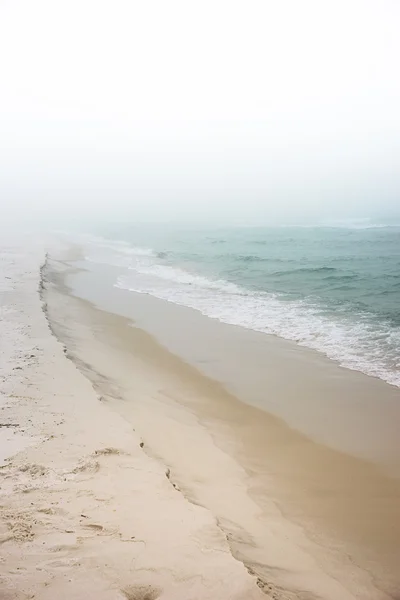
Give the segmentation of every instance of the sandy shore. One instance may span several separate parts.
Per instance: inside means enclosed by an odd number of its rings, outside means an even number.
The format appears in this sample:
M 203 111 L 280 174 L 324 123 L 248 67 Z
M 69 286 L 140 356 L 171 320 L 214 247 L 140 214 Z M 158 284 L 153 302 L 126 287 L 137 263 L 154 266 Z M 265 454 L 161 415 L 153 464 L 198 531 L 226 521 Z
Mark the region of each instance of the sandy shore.
M 251 575 L 243 564 L 232 556 L 226 536 L 209 510 L 193 504 L 174 488 L 165 464 L 145 452 L 140 435 L 130 422 L 100 399 L 92 384 L 65 355 L 63 346 L 50 332 L 39 295 L 40 268 L 46 258 L 43 244 L 26 239 L 5 243 L 3 238 L 1 261 L 1 430 L 8 430 L 0 439 L 3 463 L 0 473 L 1 492 L 0 507 L 0 597 L 5 600 L 35 598 L 45 599 L 64 598 L 128 599 L 132 600 L 217 598 L 254 599 L 264 597 L 255 576 Z
M 229 353 L 237 332 L 244 349 L 248 333 L 214 322 L 192 311 L 112 288 L 104 270 L 81 271 L 79 262 L 68 263 L 52 260 L 47 271 L 48 314 L 56 335 L 66 344 L 70 356 L 91 381 L 104 402 L 140 431 L 147 453 L 162 461 L 170 471 L 170 479 L 189 501 L 207 508 L 216 518 L 229 543 L 233 556 L 243 562 L 266 589 L 271 585 L 277 598 L 396 598 L 399 589 L 400 483 L 398 477 L 398 439 L 391 434 L 393 418 L 399 415 L 398 390 L 366 376 L 340 368 L 324 358 L 300 349 L 301 369 L 293 367 L 293 348 L 271 338 L 271 360 L 275 368 L 291 374 L 290 382 L 283 379 L 278 387 L 276 374 L 269 389 L 267 377 L 263 388 L 272 392 L 294 388 L 307 389 L 312 398 L 304 397 L 304 417 L 308 415 L 311 427 L 323 437 L 329 430 L 329 417 L 323 428 L 317 429 L 312 409 L 322 389 L 332 389 L 326 401 L 336 400 L 336 423 L 331 422 L 333 430 L 338 430 L 342 413 L 343 447 L 355 436 L 355 452 L 339 449 L 340 436 L 334 434 L 332 444 L 319 443 L 264 410 L 246 405 L 222 385 L 167 350 L 141 328 L 132 327 L 133 321 L 165 321 L 175 326 L 177 345 L 188 339 L 196 340 L 192 348 L 202 347 L 208 326 L 216 346 L 209 346 L 208 357 L 223 359 L 215 352 L 219 343 Z M 365 398 L 365 432 L 353 425 L 360 420 L 359 403 Z M 373 400 L 378 397 L 381 404 L 381 421 L 373 416 Z M 103 311 L 81 297 L 91 297 Z M 349 399 L 353 395 L 356 401 L 350 406 Z M 371 428 L 374 419 L 378 433 Z M 345 412 L 343 400 L 349 405 Z
M 139 328 L 148 332 L 164 347 L 213 381 L 217 381 L 236 398 L 276 416 L 311 439 L 341 452 L 373 462 L 392 474 L 400 476 L 400 439 L 397 426 L 400 421 L 400 390 L 376 378 L 343 368 L 320 353 L 281 338 L 226 324 L 204 316 L 198 311 L 147 295 L 134 293 L 115 287 L 114 283 L 124 270 L 108 265 L 76 260 L 66 277 L 66 281 L 73 295 L 87 300 L 107 312 L 126 317 Z
M 106 271 L 83 271 L 78 249 L 52 247 L 43 271 L 44 285 L 39 285 L 39 268 L 45 261 L 43 244 L 28 249 L 20 243 L 2 253 L 3 280 L 1 385 L 2 423 L 14 424 L 0 440 L 3 455 L 9 454 L 1 471 L 0 598 L 128 598 L 132 600 L 225 598 L 235 600 L 269 597 L 279 600 L 387 600 L 400 597 L 400 482 L 397 476 L 396 436 L 391 435 L 399 394 L 394 388 L 340 368 L 339 375 L 312 353 L 301 353 L 302 368 L 294 371 L 292 386 L 315 391 L 315 397 L 304 396 L 304 416 L 296 421 L 299 408 L 293 406 L 291 428 L 288 424 L 292 395 L 279 370 L 292 368 L 292 349 L 272 339 L 271 363 L 262 384 L 272 397 L 282 399 L 277 410 L 273 402 L 262 410 L 239 400 L 241 391 L 233 380 L 220 383 L 207 375 L 207 370 L 229 374 L 218 349 L 231 358 L 234 346 L 248 354 L 257 342 L 251 337 L 228 327 L 229 333 L 197 314 L 110 287 Z M 328 380 L 330 388 L 365 395 L 365 432 L 354 427 L 355 406 L 343 413 L 342 398 L 336 398 L 336 422 L 322 410 L 311 419 L 318 395 Z M 373 402 L 378 390 L 385 415 L 375 419 L 379 435 L 372 430 Z M 183 361 L 179 355 L 189 337 L 193 349 Z M 260 389 L 261 379 L 249 387 L 243 374 L 242 389 Z M 142 328 L 159 333 L 163 345 Z M 343 441 L 340 447 L 340 412 L 342 416 Z M 379 424 L 389 422 L 386 433 Z

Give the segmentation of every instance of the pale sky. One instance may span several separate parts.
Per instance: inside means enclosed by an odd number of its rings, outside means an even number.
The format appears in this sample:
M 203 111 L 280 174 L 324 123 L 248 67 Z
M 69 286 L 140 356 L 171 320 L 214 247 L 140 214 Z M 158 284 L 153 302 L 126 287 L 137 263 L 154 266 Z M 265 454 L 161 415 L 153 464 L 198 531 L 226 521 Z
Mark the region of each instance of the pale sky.
M 400 211 L 400 1 L 394 0 L 67 0 L 0 0 L 0 201 L 3 213 L 106 214 L 118 218 L 128 214 L 134 219 L 205 219 L 232 222 L 263 222 L 271 219 L 360 217 Z

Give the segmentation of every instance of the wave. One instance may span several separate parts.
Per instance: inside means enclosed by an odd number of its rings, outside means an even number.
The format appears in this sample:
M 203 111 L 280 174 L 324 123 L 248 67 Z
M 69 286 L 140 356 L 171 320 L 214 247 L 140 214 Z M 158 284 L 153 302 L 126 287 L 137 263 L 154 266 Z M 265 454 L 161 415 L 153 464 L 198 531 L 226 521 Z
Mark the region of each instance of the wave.
M 329 275 L 323 278 L 323 281 L 326 282 L 332 281 L 336 283 L 353 281 L 359 278 L 360 277 L 356 274 L 350 274 L 336 273 L 338 274 Z
M 110 240 L 104 238 L 92 236 L 80 236 L 84 239 L 88 253 L 85 258 L 89 262 L 100 264 L 107 264 L 111 266 L 128 267 L 134 262 L 143 259 L 153 259 L 157 257 L 156 252 L 150 248 L 137 246 L 133 246 L 127 242 Z
M 262 263 L 269 264 L 267 263 L 280 264 L 292 264 L 297 262 L 293 259 L 264 256 L 261 256 L 253 254 L 220 254 L 215 256 L 215 258 L 225 260 L 228 258 L 236 263 L 248 262 L 251 263 Z
M 192 308 L 211 318 L 227 323 L 278 336 L 319 351 L 343 366 L 380 378 L 389 383 L 400 387 L 400 382 L 398 348 L 400 344 L 400 330 L 394 331 L 391 323 L 387 322 L 374 323 L 373 316 L 363 313 L 349 315 L 344 311 L 328 312 L 317 302 L 301 300 L 289 300 L 277 294 L 251 291 L 224 280 L 214 280 L 198 275 L 192 274 L 180 268 L 161 265 L 131 268 L 129 276 L 119 276 L 116 287 L 138 293 L 151 295 L 170 302 Z
M 131 256 L 140 256 L 155 257 L 156 253 L 153 249 L 146 247 L 133 246 L 128 242 L 121 240 L 111 240 L 97 236 L 81 235 L 78 239 L 85 242 L 92 249 L 96 252 L 103 250 L 107 250 L 119 254 Z
M 171 258 L 177 255 L 169 251 L 157 251 L 144 246 L 133 246 L 125 242 L 117 242 L 101 238 L 86 239 L 87 259 L 91 261 L 120 267 L 116 287 L 134 292 L 151 295 L 170 302 L 192 308 L 211 318 L 257 331 L 278 336 L 319 351 L 344 366 L 377 377 L 400 387 L 400 329 L 389 317 L 385 319 L 366 311 L 367 304 L 354 304 L 351 311 L 343 304 L 331 302 L 329 306 L 319 298 L 296 299 L 292 296 L 269 292 L 234 283 L 222 278 L 213 278 L 170 263 Z M 211 257 L 217 264 L 224 264 L 225 273 L 237 272 L 235 278 L 251 272 L 251 264 L 263 261 L 267 264 L 282 263 L 282 270 L 268 274 L 284 282 L 283 277 L 315 282 L 319 280 L 329 290 L 340 289 L 358 278 L 357 274 L 331 266 L 313 267 L 305 266 L 296 268 L 297 259 L 259 257 L 251 252 L 234 255 L 216 253 Z M 199 270 L 203 255 L 192 252 L 189 256 Z M 393 288 L 399 284 L 393 282 Z M 199 252 L 196 246 L 193 251 Z
M 209 238 L 209 243 L 213 244 L 211 245 L 223 244 L 227 243 L 227 240 L 225 239 L 221 239 Z
M 323 273 L 333 273 L 339 271 L 334 267 L 329 267 L 323 266 L 325 267 L 302 267 L 295 269 L 274 272 L 273 275 L 279 277 L 286 276 L 301 275 L 301 276 L 306 274 L 317 275 Z
M 264 262 L 269 259 L 266 259 L 262 257 L 254 255 L 238 255 L 238 256 L 234 258 L 238 261 L 249 262 Z
M 194 286 L 202 289 L 211 290 L 216 290 L 227 293 L 240 294 L 241 290 L 237 285 L 223 280 L 217 279 L 213 280 L 197 274 L 192 274 L 185 270 L 178 267 L 174 267 L 166 265 L 153 264 L 148 266 L 142 265 L 130 266 L 129 270 L 134 271 L 139 274 L 157 278 L 171 283 L 180 284 L 187 286 Z
M 329 220 L 317 223 L 299 224 L 286 224 L 278 225 L 277 228 L 282 229 L 353 229 L 358 230 L 369 229 L 400 228 L 400 222 L 396 223 L 375 223 L 368 219 L 361 218 L 359 219 L 347 219 Z

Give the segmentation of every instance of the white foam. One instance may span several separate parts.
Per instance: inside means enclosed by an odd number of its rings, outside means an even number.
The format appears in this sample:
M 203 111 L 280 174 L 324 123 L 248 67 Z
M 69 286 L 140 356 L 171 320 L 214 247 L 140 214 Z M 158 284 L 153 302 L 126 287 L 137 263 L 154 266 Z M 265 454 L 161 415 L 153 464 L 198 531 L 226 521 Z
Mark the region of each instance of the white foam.
M 397 349 L 400 345 L 400 333 L 383 326 L 378 330 L 366 319 L 361 316 L 355 323 L 354 317 L 344 315 L 335 317 L 323 313 L 320 306 L 302 301 L 287 301 L 272 294 L 249 292 L 227 282 L 215 282 L 175 270 L 153 268 L 135 270 L 135 276 L 121 276 L 115 286 L 135 292 L 149 294 L 164 300 L 196 309 L 205 315 L 223 322 L 278 336 L 319 351 L 348 368 L 378 377 L 389 383 L 400 387 L 399 359 Z M 162 275 L 157 282 L 158 272 Z
M 116 241 L 94 236 L 85 236 L 79 236 L 79 240 L 84 242 L 86 251 L 85 260 L 93 263 L 102 264 L 106 264 L 119 267 L 129 267 L 134 265 L 142 259 L 148 259 L 155 258 L 156 254 L 152 249 L 144 247 L 132 247 L 129 243 L 122 241 Z
M 89 261 L 108 264 L 124 268 L 127 274 L 119 277 L 116 286 L 130 291 L 152 295 L 161 299 L 192 308 L 211 318 L 250 329 L 279 336 L 323 353 L 343 366 L 374 376 L 400 387 L 399 363 L 400 329 L 393 329 L 389 323 L 374 323 L 374 316 L 365 314 L 353 315 L 338 311 L 333 314 L 319 304 L 310 301 L 288 300 L 281 296 L 264 292 L 253 292 L 225 280 L 209 278 L 184 268 L 169 264 L 160 264 L 157 254 L 150 248 L 132 246 L 126 243 L 90 237 L 86 239 Z
M 240 293 L 240 288 L 234 284 L 223 280 L 212 280 L 196 274 L 192 274 L 178 267 L 174 267 L 166 265 L 161 265 L 157 264 L 147 265 L 138 264 L 129 268 L 139 274 L 146 275 L 167 281 L 171 283 L 182 284 L 185 286 L 193 286 L 210 290 L 219 290 L 231 293 Z
M 95 255 L 103 252 L 102 259 L 111 258 L 111 254 L 121 255 L 123 256 L 154 257 L 155 255 L 154 251 L 150 248 L 144 247 L 135 247 L 123 240 L 112 240 L 98 236 L 83 234 L 77 234 L 73 235 L 69 234 L 65 234 L 69 241 L 73 241 L 78 244 L 83 244 L 88 252 L 90 260 L 94 261 Z

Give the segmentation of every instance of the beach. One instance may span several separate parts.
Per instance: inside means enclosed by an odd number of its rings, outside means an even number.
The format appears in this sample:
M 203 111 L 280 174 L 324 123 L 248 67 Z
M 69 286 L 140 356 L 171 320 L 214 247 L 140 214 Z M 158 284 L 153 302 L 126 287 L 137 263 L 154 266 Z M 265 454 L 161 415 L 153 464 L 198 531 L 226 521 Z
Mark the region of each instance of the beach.
M 0 0 L 0 47 L 3 57 L 0 90 L 0 600 L 400 600 L 400 87 L 397 73 L 400 50 L 400 2 L 289 0 L 216 1 Z
M 130 423 L 102 401 L 90 382 L 66 356 L 63 345 L 51 334 L 40 296 L 40 269 L 46 260 L 44 244 L 27 236 L 17 242 L 11 235 L 9 243 L 2 241 L 2 294 L 1 429 L 12 430 L 19 443 L 10 444 L 9 436 L 2 438 L 0 559 L 1 563 L 0 596 L 5 599 L 46 598 L 150 599 L 155 598 L 263 598 L 256 578 L 250 574 L 243 564 L 232 557 L 226 537 L 209 511 L 188 501 L 173 487 L 166 465 L 144 451 L 140 434 Z
M 344 368 L 320 354 L 289 341 L 218 322 L 188 308 L 113 286 L 120 268 L 89 263 L 81 246 L 57 241 L 34 243 L 25 239 L 5 247 L 1 262 L 7 278 L 2 295 L 2 411 L 7 437 L 1 442 L 4 460 L 1 470 L 1 591 L 4 598 L 126 598 L 133 600 L 158 598 L 295 599 L 385 600 L 397 598 L 400 590 L 400 458 L 397 426 L 400 416 L 399 389 L 365 374 Z

